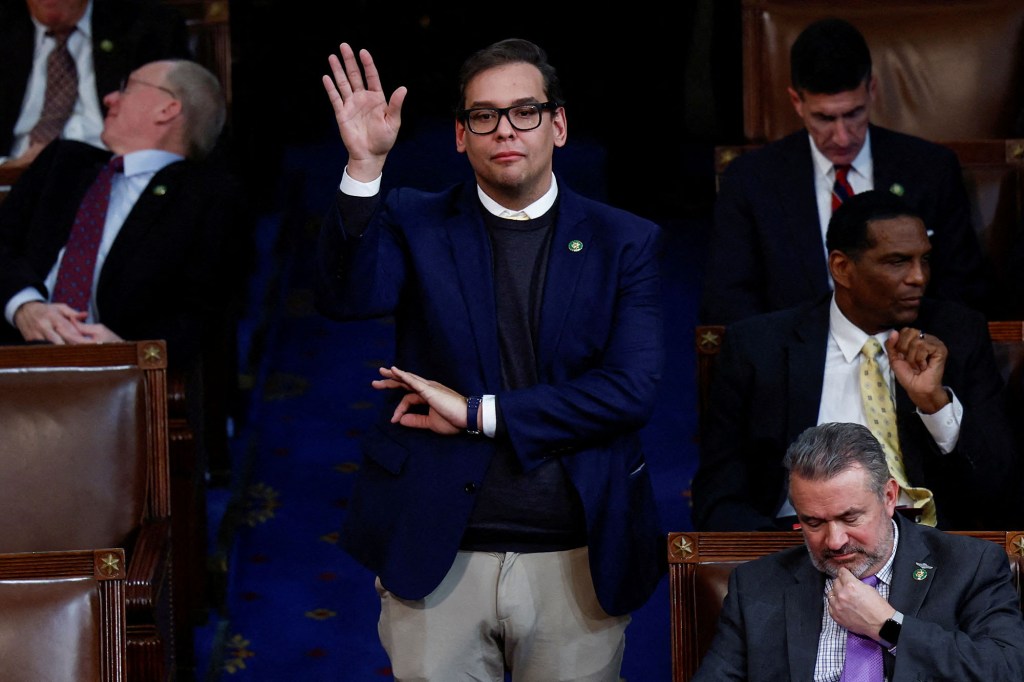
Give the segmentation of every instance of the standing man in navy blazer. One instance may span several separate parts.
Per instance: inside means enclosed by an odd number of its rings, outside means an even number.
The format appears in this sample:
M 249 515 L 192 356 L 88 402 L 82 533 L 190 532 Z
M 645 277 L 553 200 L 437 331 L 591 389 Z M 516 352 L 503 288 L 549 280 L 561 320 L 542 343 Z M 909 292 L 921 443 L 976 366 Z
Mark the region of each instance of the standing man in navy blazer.
M 629 613 L 646 601 L 664 572 L 663 539 L 638 433 L 653 411 L 663 354 L 655 224 L 573 193 L 552 171 L 553 150 L 566 144 L 567 124 L 557 75 L 540 47 L 512 38 L 473 54 L 462 67 L 455 130 L 456 148 L 467 155 L 477 180 L 433 194 L 402 188 L 383 198 L 378 193 L 382 167 L 398 133 L 404 86 L 386 100 L 371 56 L 341 44 L 341 59 L 330 56 L 333 77 L 323 77 L 349 157 L 337 199 L 321 230 L 318 305 L 324 314 L 341 319 L 395 315 L 397 358 L 373 385 L 392 394 L 382 419 L 366 440 L 359 479 L 348 508 L 342 536 L 346 549 L 377 575 L 382 604 L 379 632 L 397 680 L 503 679 L 507 669 L 515 680 L 618 680 Z
M 48 30 L 75 27 L 67 45 L 78 69 L 78 96 L 71 117 L 65 125 L 63 137 L 102 146 L 103 100 L 106 94 L 117 89 L 120 83 L 132 70 L 154 60 L 191 57 L 185 20 L 174 8 L 154 0 L 0 0 L 0 158 L 9 156 L 12 163 L 25 166 L 41 152 L 41 146 L 31 146 L 27 135 L 39 117 L 46 84 L 46 62 L 54 40 L 46 35 Z
M 900 488 L 890 475 L 881 446 L 864 426 L 846 423 L 828 423 L 807 429 L 787 451 L 784 463 L 789 476 L 789 497 L 799 516 L 806 547 L 796 547 L 743 564 L 732 573 L 716 635 L 695 677 L 695 682 L 760 681 L 822 682 L 854 679 L 901 682 L 924 680 L 1024 680 L 1024 621 L 1004 550 L 990 541 L 948 534 L 893 516 Z M 851 650 L 869 654 L 868 669 L 861 668 L 861 677 L 852 676 L 857 657 Z
M 221 313 L 230 281 L 232 259 L 225 243 L 237 218 L 234 190 L 221 172 L 200 162 L 217 141 L 225 121 L 225 102 L 216 76 L 194 62 L 172 60 L 149 63 L 130 73 L 123 88 L 105 96 L 104 143 L 124 161 L 124 170 L 113 179 L 89 300 L 80 310 L 52 298 L 58 273 L 83 198 L 113 154 L 109 151 L 71 140 L 54 140 L 26 170 L 0 207 L 0 299 L 5 321 L 0 324 L 0 342 L 96 343 L 121 340 L 166 339 L 171 366 L 186 366 L 198 353 L 205 325 Z
M 933 247 L 930 295 L 983 309 L 986 288 L 981 252 L 970 221 L 968 199 L 956 155 L 943 146 L 869 124 L 876 89 L 870 53 L 862 35 L 849 22 L 827 18 L 806 27 L 791 48 L 791 103 L 807 128 L 734 159 L 723 176 L 716 202 L 700 314 L 703 323 L 728 324 L 752 315 L 791 307 L 827 292 L 831 287 L 823 238 L 832 212 L 832 195 L 838 167 L 849 166 L 847 180 L 854 193 L 876 188 L 901 195 L 925 221 Z

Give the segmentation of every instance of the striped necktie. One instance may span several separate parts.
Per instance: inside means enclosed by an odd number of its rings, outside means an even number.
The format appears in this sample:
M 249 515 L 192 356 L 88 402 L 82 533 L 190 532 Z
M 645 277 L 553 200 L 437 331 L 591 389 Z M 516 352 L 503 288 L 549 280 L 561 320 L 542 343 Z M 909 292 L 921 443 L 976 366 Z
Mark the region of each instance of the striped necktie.
M 832 195 L 832 213 L 845 201 L 855 194 L 848 180 L 847 176 L 851 167 L 850 165 L 834 165 L 835 180 L 833 184 Z

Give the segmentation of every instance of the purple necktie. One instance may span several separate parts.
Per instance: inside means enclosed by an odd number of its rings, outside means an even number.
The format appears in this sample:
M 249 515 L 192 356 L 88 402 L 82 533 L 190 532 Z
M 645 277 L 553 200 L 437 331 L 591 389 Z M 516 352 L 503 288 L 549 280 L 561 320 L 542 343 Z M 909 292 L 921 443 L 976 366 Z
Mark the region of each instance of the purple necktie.
M 78 311 L 88 311 L 97 254 L 104 228 L 114 173 L 123 171 L 123 157 L 115 156 L 102 168 L 80 204 L 60 265 L 52 297 L 52 302 L 63 302 Z
M 868 637 L 863 637 L 848 630 L 847 639 L 846 654 L 840 682 L 884 682 L 883 654 L 882 646 L 874 640 Z M 874 588 L 879 581 L 875 575 L 860 579 L 862 582 Z

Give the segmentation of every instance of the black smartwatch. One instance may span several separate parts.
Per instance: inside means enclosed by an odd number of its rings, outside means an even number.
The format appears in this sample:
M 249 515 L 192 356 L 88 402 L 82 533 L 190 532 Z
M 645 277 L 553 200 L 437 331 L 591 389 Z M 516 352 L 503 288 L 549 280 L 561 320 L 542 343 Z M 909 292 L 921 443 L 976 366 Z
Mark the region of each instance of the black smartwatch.
M 897 645 L 903 621 L 903 614 L 897 610 L 889 620 L 888 618 L 879 631 L 879 636 L 886 648 L 891 649 Z

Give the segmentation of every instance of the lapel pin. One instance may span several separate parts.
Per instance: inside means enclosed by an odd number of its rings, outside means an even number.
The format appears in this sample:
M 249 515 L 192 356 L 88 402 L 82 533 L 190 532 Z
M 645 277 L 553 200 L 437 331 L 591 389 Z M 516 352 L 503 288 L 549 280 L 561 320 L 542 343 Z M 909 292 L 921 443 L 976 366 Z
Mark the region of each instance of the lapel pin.
M 900 183 L 895 183 L 891 185 L 889 190 L 892 194 L 903 197 L 905 191 L 904 187 Z
M 103 39 L 100 43 L 100 47 L 101 51 L 108 53 L 112 52 L 114 49 L 114 44 L 111 40 L 107 39 Z
M 568 243 L 568 247 L 569 251 L 575 253 L 580 252 L 583 248 L 583 242 L 577 239 L 573 239 Z
M 914 570 L 912 576 L 914 580 L 920 581 L 925 579 L 928 575 L 928 569 L 934 568 L 925 563 L 919 562 L 915 562 L 918 568 Z
M 167 192 L 167 187 L 161 184 L 154 187 L 153 192 L 154 196 L 164 196 Z

